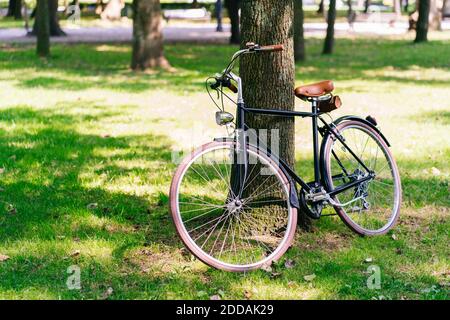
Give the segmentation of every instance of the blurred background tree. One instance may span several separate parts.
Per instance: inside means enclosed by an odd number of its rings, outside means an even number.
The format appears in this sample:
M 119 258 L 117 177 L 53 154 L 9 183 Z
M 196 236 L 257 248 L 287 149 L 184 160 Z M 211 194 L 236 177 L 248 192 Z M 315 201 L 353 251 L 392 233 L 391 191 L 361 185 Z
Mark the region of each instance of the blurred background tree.
M 166 68 L 170 66 L 163 54 L 163 42 L 161 20 L 161 8 L 159 0 L 133 0 L 133 44 L 131 68 L 134 70 L 144 70 L 148 68 L 162 67 Z

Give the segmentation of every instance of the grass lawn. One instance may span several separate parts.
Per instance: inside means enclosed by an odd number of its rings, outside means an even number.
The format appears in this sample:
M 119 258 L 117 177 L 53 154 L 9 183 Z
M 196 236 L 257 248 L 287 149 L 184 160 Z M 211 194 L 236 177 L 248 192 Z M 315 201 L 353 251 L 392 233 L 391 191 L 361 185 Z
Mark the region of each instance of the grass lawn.
M 172 162 L 172 151 L 186 151 L 193 145 L 200 145 L 223 133 L 214 123 L 214 107 L 204 91 L 204 79 L 222 69 L 235 46 L 166 45 L 166 54 L 176 72 L 161 71 L 135 74 L 129 71 L 130 47 L 123 45 L 55 45 L 52 49 L 53 57 L 48 63 L 35 58 L 34 47 L 2 45 L 0 53 L 0 258 L 0 299 L 41 299 L 207 299 L 216 294 L 225 299 L 417 299 L 448 299 L 450 270 L 449 231 L 449 171 L 450 145 L 448 136 L 450 121 L 450 37 L 414 46 L 409 39 L 338 39 L 334 56 L 320 56 L 322 40 L 308 39 L 308 61 L 297 65 L 297 84 L 329 78 L 334 79 L 344 105 L 333 117 L 343 114 L 374 115 L 391 143 L 401 171 L 404 199 L 399 225 L 388 235 L 375 238 L 363 238 L 353 235 L 337 217 L 326 217 L 315 223 L 314 233 L 297 232 L 296 242 L 284 257 L 295 262 L 294 268 L 285 268 L 282 260 L 275 267 L 275 274 L 260 270 L 245 274 L 232 274 L 211 269 L 189 256 L 176 235 L 167 208 L 169 183 L 176 166 Z M 310 126 L 308 121 L 300 119 L 297 123 L 296 154 L 298 171 L 306 176 L 311 174 Z M 68 267 L 78 265 L 81 271 L 81 290 L 69 290 L 66 285 Z M 381 269 L 381 289 L 369 289 L 366 284 L 370 264 Z M 298 102 L 297 110 L 305 109 L 306 104 Z

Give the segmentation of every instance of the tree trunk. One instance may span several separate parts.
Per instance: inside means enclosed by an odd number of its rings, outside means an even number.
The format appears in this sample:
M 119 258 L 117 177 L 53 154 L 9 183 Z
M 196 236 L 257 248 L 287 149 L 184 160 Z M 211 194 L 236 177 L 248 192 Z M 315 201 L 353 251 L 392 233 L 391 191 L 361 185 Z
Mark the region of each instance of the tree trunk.
M 427 41 L 427 37 L 429 21 L 430 4 L 430 0 L 419 0 L 418 11 L 419 14 L 416 29 L 416 37 L 414 41 L 414 42 L 418 43 Z
M 58 14 L 57 9 L 58 11 L 58 0 L 47 0 L 48 4 L 47 3 L 48 10 L 47 17 L 49 21 L 50 35 L 51 36 L 65 36 L 66 34 L 61 28 L 59 23 Z M 36 18 L 31 35 L 37 35 L 39 26 L 36 22 L 38 18 L 37 17 L 38 13 L 36 9 Z
M 133 47 L 131 68 L 134 70 L 144 70 L 148 68 L 162 67 L 166 69 L 169 65 L 163 54 L 163 42 L 161 20 L 161 8 L 159 0 L 133 0 Z
M 66 34 L 61 28 L 59 23 L 58 14 L 58 0 L 48 0 L 49 13 L 50 33 L 51 36 L 65 36 Z
M 225 0 L 225 5 L 228 11 L 229 16 L 231 24 L 231 34 L 230 43 L 233 44 L 240 44 L 240 18 L 239 16 L 240 0 Z
M 9 17 L 13 17 L 17 20 L 23 19 L 22 18 L 22 0 L 9 0 L 7 15 L 5 16 Z
M 304 20 L 304 14 L 302 0 L 294 0 L 294 53 L 295 61 L 305 61 L 305 49 L 304 30 L 303 26 Z
M 430 0 L 430 4 L 429 23 L 429 28 L 432 30 L 441 30 L 442 15 L 438 7 L 437 0 Z
M 242 6 L 241 33 L 242 43 L 253 42 L 263 45 L 278 44 L 284 44 L 284 51 L 264 54 L 242 56 L 240 63 L 240 72 L 243 82 L 243 96 L 247 105 L 256 108 L 273 108 L 283 110 L 294 110 L 294 89 L 295 71 L 293 47 L 293 0 L 259 0 L 257 1 L 243 1 Z M 290 167 L 295 165 L 294 140 L 294 119 L 290 118 L 248 114 L 246 120 L 250 128 L 257 129 L 269 129 L 267 136 L 267 146 L 273 147 L 272 143 L 280 142 L 277 146 L 279 156 L 285 160 Z M 301 225 L 307 229 L 311 226 L 311 221 L 300 213 Z M 271 134 L 279 130 L 279 141 L 271 141 Z
M 348 9 L 347 14 L 347 20 L 350 25 L 351 25 L 355 22 L 356 18 L 356 14 L 353 9 L 352 4 L 352 0 L 347 0 Z
M 333 52 L 334 42 L 334 27 L 336 15 L 336 0 L 330 0 L 328 14 L 328 23 L 326 36 L 324 44 L 323 53 L 324 54 L 330 54 Z
M 364 7 L 364 11 L 362 12 L 367 13 L 368 13 L 368 12 L 371 2 L 370 0 L 365 0 Z
M 401 16 L 401 0 L 394 0 L 393 2 L 394 8 L 394 12 L 397 17 Z
M 99 15 L 103 12 L 104 8 L 103 1 L 101 0 L 96 0 L 96 3 L 95 14 Z
M 350 16 L 351 16 L 353 12 L 352 1 L 353 0 L 347 0 L 347 4 L 348 8 L 347 15 Z
M 101 18 L 103 19 L 107 19 L 112 21 L 121 19 L 121 14 L 123 7 L 124 9 L 125 4 L 124 0 L 110 0 L 107 4 L 105 8 L 101 13 Z
M 324 0 L 320 0 L 319 6 L 317 12 L 318 14 L 322 14 L 324 11 Z
M 37 25 L 37 52 L 38 56 L 43 57 L 48 57 L 50 54 L 50 34 L 49 13 L 48 0 L 37 0 L 37 5 L 36 18 L 35 25 Z
M 215 15 L 217 20 L 217 24 L 216 31 L 219 32 L 223 32 L 222 17 L 223 19 L 223 11 L 222 0 L 217 0 L 215 4 Z
M 403 8 L 404 12 L 408 12 L 409 2 L 409 0 L 404 0 L 403 4 Z

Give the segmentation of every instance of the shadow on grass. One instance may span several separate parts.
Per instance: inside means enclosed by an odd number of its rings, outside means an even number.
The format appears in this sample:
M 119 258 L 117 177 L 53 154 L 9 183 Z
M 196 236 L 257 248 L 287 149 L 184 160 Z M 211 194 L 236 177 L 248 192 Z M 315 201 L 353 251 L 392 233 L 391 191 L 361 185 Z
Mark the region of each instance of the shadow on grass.
M 29 69 L 38 71 L 37 76 L 11 74 L 11 79 L 18 80 L 20 85 L 27 88 L 41 87 L 45 88 L 80 91 L 90 88 L 96 88 L 132 92 L 139 92 L 163 87 L 175 90 L 194 91 L 204 90 L 204 80 L 224 68 L 236 47 L 227 45 L 199 45 L 177 44 L 165 46 L 166 55 L 176 72 L 156 71 L 149 73 L 134 73 L 129 71 L 130 51 L 129 45 L 56 45 L 52 47 L 53 56 L 48 64 L 35 57 L 34 48 L 27 46 L 18 46 L 15 51 L 5 50 L 0 53 L 1 68 L 5 70 Z M 357 79 L 393 82 L 420 85 L 429 85 L 442 86 L 449 85 L 450 80 L 428 79 L 421 79 L 414 75 L 403 74 L 402 72 L 415 68 L 450 70 L 447 58 L 450 54 L 448 41 L 435 41 L 419 46 L 414 46 L 405 40 L 373 39 L 338 39 L 335 53 L 331 56 L 320 56 L 322 41 L 317 39 L 308 39 L 308 60 L 298 65 L 297 77 L 304 82 L 329 78 L 337 81 Z M 382 71 L 387 68 L 391 72 L 398 72 L 394 75 L 386 74 Z
M 106 137 L 79 132 L 77 125 L 83 122 L 103 120 L 119 115 L 120 111 L 108 112 L 97 106 L 97 113 L 86 115 L 73 115 L 63 110 L 12 108 L 0 111 L 0 120 L 3 124 L 0 133 L 0 166 L 6 170 L 2 174 L 0 198 L 4 206 L 0 219 L 0 242 L 7 247 L 22 246 L 32 249 L 11 254 L 11 259 L 2 263 L 0 270 L 0 290 L 3 294 L 37 296 L 52 298 L 101 298 L 109 286 L 115 291 L 113 298 L 208 298 L 219 290 L 232 293 L 231 297 L 241 297 L 240 283 L 247 278 L 257 283 L 266 282 L 268 289 L 273 285 L 285 288 L 288 280 L 295 281 L 307 290 L 308 286 L 302 279 L 305 273 L 317 273 L 316 285 L 321 289 L 347 297 L 370 297 L 371 293 L 364 286 L 365 276 L 361 264 L 367 253 L 380 254 L 380 246 L 392 251 L 397 247 L 387 237 L 370 240 L 349 236 L 350 233 L 338 219 L 320 221 L 318 233 L 302 235 L 302 240 L 314 243 L 319 238 L 338 233 L 344 235 L 342 241 L 347 241 L 351 247 L 331 252 L 318 247 L 305 254 L 302 249 L 294 248 L 285 256 L 299 260 L 294 270 L 284 270 L 280 279 L 273 279 L 270 273 L 259 271 L 246 275 L 230 274 L 206 268 L 192 270 L 179 260 L 165 259 L 152 252 L 142 258 L 147 261 L 144 267 L 152 267 L 152 263 L 164 263 L 168 268 L 149 273 L 128 255 L 133 251 L 155 246 L 163 246 L 165 251 L 175 255 L 181 244 L 168 217 L 166 193 L 139 195 L 109 188 L 134 175 L 143 179 L 144 184 L 168 183 L 172 169 L 170 151 L 171 143 L 167 137 L 154 135 Z M 82 291 L 66 290 L 67 267 L 74 264 L 80 266 L 82 274 Z M 78 246 L 86 247 L 97 242 L 102 246 L 111 248 L 111 254 L 106 257 L 83 252 L 77 257 L 71 257 L 70 252 Z M 125 160 L 149 162 L 162 167 L 147 169 L 123 166 L 119 162 Z M 398 283 L 392 276 L 393 288 L 406 288 L 406 279 Z M 407 180 L 407 184 L 418 185 L 425 184 L 423 180 Z M 309 159 L 302 159 L 298 166 L 307 167 Z M 434 278 L 427 278 L 423 283 L 434 283 Z M 429 203 L 429 198 L 423 197 L 424 204 Z M 392 269 L 400 264 L 391 262 Z M 196 296 L 205 290 L 207 295 Z M 360 288 L 348 287 L 349 283 Z
M 4 209 L 10 212 L 0 217 L 1 230 L 0 241 L 11 241 L 15 239 L 33 238 L 37 235 L 45 239 L 54 239 L 60 233 L 72 237 L 84 238 L 97 237 L 114 238 L 115 234 L 96 228 L 89 230 L 82 225 L 74 230 L 70 226 L 81 224 L 78 220 L 93 214 L 126 226 L 134 227 L 151 222 L 152 214 L 148 196 L 139 197 L 121 191 L 109 191 L 103 187 L 90 186 L 91 179 L 109 180 L 112 185 L 129 176 L 151 174 L 150 169 L 146 170 L 139 167 L 123 168 L 115 162 L 128 160 L 170 163 L 171 157 L 169 140 L 164 136 L 136 136 L 104 137 L 76 132 L 75 126 L 82 120 L 86 120 L 86 116 L 77 116 L 57 114 L 49 110 L 37 111 L 25 108 L 11 108 L 0 111 L 0 120 L 17 128 L 10 131 L 1 131 L 0 151 L 2 155 L 2 165 L 5 169 L 1 185 L 4 190 L 0 194 Z M 107 118 L 117 114 L 101 112 L 96 115 L 89 115 L 89 122 Z M 166 219 L 158 223 L 158 228 L 170 228 Z M 77 218 L 66 223 L 67 216 L 72 214 Z M 99 204 L 91 209 L 86 208 L 91 203 Z M 97 151 L 106 150 L 110 155 Z

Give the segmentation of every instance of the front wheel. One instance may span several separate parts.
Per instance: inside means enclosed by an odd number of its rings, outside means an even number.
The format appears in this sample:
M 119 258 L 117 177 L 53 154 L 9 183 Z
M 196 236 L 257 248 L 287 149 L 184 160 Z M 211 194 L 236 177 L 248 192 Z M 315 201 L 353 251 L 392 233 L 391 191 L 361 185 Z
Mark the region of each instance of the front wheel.
M 213 142 L 201 147 L 185 158 L 177 170 L 172 181 L 170 192 L 170 209 L 177 231 L 185 245 L 198 259 L 211 266 L 223 270 L 240 272 L 253 270 L 280 258 L 291 245 L 296 230 L 297 218 L 297 210 L 289 204 L 290 183 L 278 165 L 264 153 L 252 146 L 248 146 L 248 173 L 246 181 L 239 191 L 232 186 L 235 175 L 236 144 L 232 142 Z
M 359 184 L 333 197 L 335 210 L 340 217 L 352 230 L 361 235 L 381 235 L 389 231 L 395 224 L 399 216 L 402 193 L 399 172 L 395 161 L 387 145 L 381 136 L 370 126 L 362 122 L 350 120 L 341 123 L 334 128 L 343 138 L 348 148 L 331 134 L 324 142 L 322 152 L 322 163 L 324 183 L 329 191 L 347 183 L 366 177 L 369 173 L 365 170 L 350 152 L 350 148 L 375 175 L 375 177 Z

